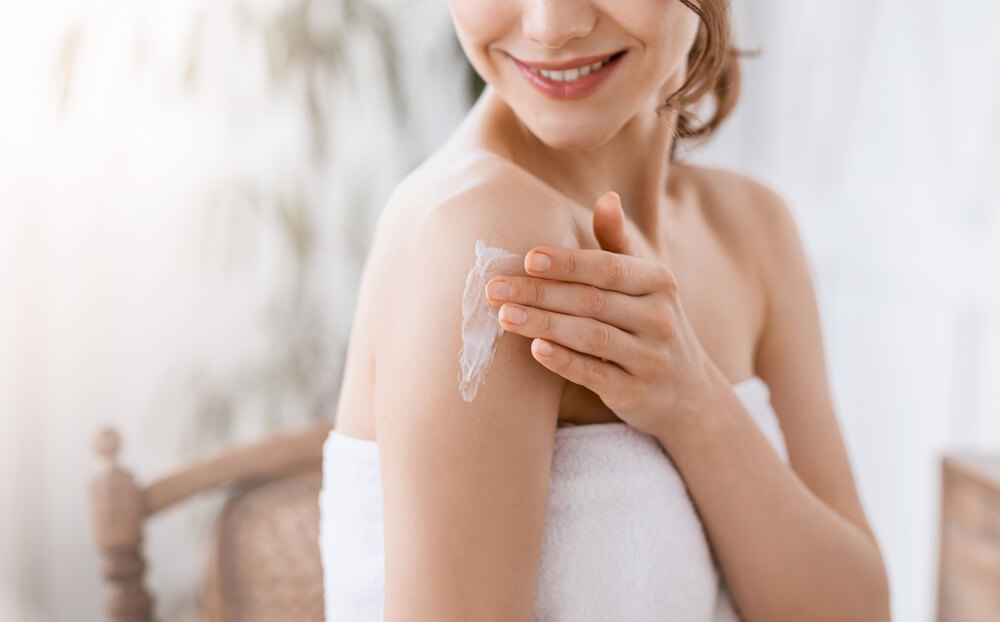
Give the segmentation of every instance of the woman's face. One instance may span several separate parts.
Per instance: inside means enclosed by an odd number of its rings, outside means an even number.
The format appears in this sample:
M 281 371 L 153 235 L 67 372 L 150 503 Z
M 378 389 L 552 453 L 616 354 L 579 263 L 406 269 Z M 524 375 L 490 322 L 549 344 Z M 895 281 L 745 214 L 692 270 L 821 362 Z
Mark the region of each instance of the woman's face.
M 687 56 L 698 31 L 699 17 L 677 0 L 448 0 L 460 44 L 475 69 L 537 137 L 552 148 L 584 148 L 601 145 L 611 138 L 638 112 L 651 112 L 685 81 Z M 625 52 L 605 68 L 580 77 L 571 70 L 561 76 L 526 75 L 527 69 L 514 60 L 529 64 L 565 61 L 587 57 L 610 57 L 617 52 Z

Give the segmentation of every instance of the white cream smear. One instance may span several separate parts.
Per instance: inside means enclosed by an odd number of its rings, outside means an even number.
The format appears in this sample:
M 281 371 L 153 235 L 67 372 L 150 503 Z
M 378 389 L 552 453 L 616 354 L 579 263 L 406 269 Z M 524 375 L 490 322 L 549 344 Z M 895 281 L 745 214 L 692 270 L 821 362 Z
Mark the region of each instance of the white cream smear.
M 501 248 L 486 245 L 483 241 L 477 239 L 475 249 L 475 261 L 468 274 L 462 300 L 462 344 L 460 358 L 459 390 L 464 400 L 470 402 L 475 399 L 478 389 L 493 361 L 497 342 L 504 330 L 498 320 L 499 307 L 490 304 L 485 291 L 486 284 L 494 277 L 501 274 L 513 275 L 524 274 L 523 264 L 524 257 Z

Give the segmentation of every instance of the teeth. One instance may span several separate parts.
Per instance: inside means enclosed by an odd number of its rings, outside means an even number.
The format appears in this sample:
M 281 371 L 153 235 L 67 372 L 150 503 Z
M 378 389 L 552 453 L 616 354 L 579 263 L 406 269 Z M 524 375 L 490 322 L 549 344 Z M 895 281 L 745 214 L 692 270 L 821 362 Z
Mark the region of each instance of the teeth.
M 605 65 L 610 62 L 610 58 L 587 66 L 565 70 L 556 71 L 541 69 L 531 69 L 536 73 L 550 80 L 558 82 L 572 81 L 596 71 Z

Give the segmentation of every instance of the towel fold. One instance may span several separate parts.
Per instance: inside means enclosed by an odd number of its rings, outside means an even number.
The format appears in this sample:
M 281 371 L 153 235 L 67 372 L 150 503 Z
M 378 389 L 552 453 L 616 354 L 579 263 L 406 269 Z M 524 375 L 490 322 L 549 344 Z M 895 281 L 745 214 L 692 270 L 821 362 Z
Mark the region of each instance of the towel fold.
M 669 456 L 656 439 L 620 422 L 588 425 L 559 427 L 556 432 L 537 586 L 531 620 L 539 622 L 580 622 L 614 620 L 637 622 L 741 622 L 719 570 L 702 524 L 685 485 Z M 379 622 L 383 620 L 384 582 L 383 518 L 377 442 L 345 436 L 333 429 L 324 447 L 324 483 L 319 500 L 321 513 L 320 542 L 323 565 L 327 622 Z M 732 386 L 779 455 L 787 461 L 783 437 L 769 400 L 768 386 L 757 376 Z

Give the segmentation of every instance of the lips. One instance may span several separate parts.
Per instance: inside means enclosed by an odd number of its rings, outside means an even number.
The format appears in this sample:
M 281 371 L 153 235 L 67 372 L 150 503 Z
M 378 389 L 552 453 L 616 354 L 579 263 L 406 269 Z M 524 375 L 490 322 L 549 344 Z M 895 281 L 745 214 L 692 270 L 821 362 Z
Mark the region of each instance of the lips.
M 527 61 L 514 57 L 518 62 L 533 69 L 562 70 L 583 67 L 622 54 L 625 50 L 619 50 L 621 51 L 600 55 L 581 57 L 563 61 Z
M 625 51 L 606 57 L 592 57 L 577 59 L 571 62 L 594 59 L 599 68 L 583 75 L 574 68 L 559 70 L 551 70 L 560 74 L 558 80 L 539 73 L 543 70 L 548 75 L 550 70 L 533 68 L 522 63 L 512 55 L 511 58 L 526 81 L 533 87 L 546 96 L 561 100 L 570 100 L 583 98 L 596 91 L 599 86 L 606 81 L 622 62 Z M 601 62 L 604 58 L 610 58 L 606 62 Z M 569 64 L 564 60 L 563 65 Z M 589 65 L 583 64 L 585 68 Z

